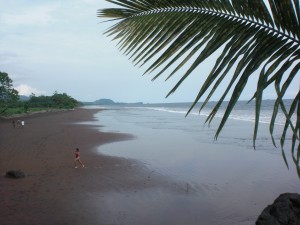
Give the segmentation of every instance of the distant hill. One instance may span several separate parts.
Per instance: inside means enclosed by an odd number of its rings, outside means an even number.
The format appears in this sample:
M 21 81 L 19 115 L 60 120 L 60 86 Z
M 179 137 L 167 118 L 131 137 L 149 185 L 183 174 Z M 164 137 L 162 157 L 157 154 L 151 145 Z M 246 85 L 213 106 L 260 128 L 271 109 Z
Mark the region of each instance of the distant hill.
M 95 101 L 92 103 L 99 105 L 111 105 L 116 103 L 112 100 L 110 99 L 109 99 L 100 99 Z
M 143 104 L 142 102 L 130 103 L 126 103 L 114 102 L 114 101 L 110 99 L 107 99 L 103 98 L 105 99 L 100 99 L 93 102 L 82 102 L 82 104 L 87 105 L 135 105 L 139 104 L 137 105 Z
M 31 98 L 30 97 L 23 95 L 19 95 L 20 102 L 21 101 L 27 101 Z

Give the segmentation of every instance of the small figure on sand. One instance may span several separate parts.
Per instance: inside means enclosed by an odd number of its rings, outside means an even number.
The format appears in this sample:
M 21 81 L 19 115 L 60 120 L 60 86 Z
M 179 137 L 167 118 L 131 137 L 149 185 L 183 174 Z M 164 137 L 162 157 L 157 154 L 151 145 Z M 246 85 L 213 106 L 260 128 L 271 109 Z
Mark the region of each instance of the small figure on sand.
M 21 127 L 24 128 L 25 123 L 23 119 L 21 122 Z
M 17 120 L 16 124 L 18 129 L 19 128 L 21 127 L 21 121 L 19 120 Z
M 16 124 L 15 120 L 12 120 L 13 129 L 14 127 L 15 129 Z
M 79 148 L 76 148 L 75 153 L 75 161 L 74 159 L 75 168 L 79 168 L 77 167 L 77 163 L 81 164 L 82 168 L 84 168 L 84 165 L 80 159 L 80 155 Z

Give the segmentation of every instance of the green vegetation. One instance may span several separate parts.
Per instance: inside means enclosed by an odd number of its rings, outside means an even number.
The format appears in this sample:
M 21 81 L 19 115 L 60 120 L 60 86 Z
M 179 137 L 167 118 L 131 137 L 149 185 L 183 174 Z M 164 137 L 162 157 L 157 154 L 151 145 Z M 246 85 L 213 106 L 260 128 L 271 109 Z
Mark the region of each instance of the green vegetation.
M 32 112 L 47 110 L 60 109 L 72 109 L 79 105 L 79 102 L 66 94 L 67 93 L 60 94 L 56 92 L 51 96 L 45 96 L 43 95 L 39 96 L 31 95 L 28 101 L 22 101 L 14 102 L 16 103 L 10 105 L 1 115 L 7 116 L 16 114 Z
M 286 121 L 280 141 L 283 158 L 288 166 L 284 149 L 287 131 L 291 131 L 292 135 L 292 158 L 297 167 L 300 178 L 300 94 L 299 90 L 290 90 L 291 83 L 299 82 L 300 56 L 300 11 L 299 0 L 243 0 L 175 0 L 171 1 L 151 0 L 138 1 L 134 0 L 106 0 L 119 6 L 119 8 L 101 9 L 98 15 L 116 22 L 106 33 L 118 40 L 120 49 L 134 61 L 135 65 L 151 64 L 145 73 L 150 73 L 160 68 L 153 80 L 161 76 L 166 72 L 171 71 L 166 80 L 178 72 L 188 68 L 168 95 L 172 94 L 199 65 L 214 54 L 218 56 L 212 69 L 204 80 L 191 109 L 204 97 L 200 111 L 218 90 L 222 92 L 206 122 L 210 123 L 227 96 L 230 100 L 215 136 L 217 138 L 225 124 L 232 110 L 239 99 L 250 78 L 257 79 L 257 86 L 250 100 L 255 100 L 256 106 L 256 115 L 253 136 L 253 144 L 254 148 L 257 134 L 264 90 L 273 85 L 274 91 L 277 95 L 273 110 L 273 115 L 270 125 L 270 133 L 274 144 L 273 132 L 278 109 L 285 113 Z M 282 100 L 288 92 L 295 94 L 293 101 L 289 109 Z M 291 119 L 294 115 L 296 122 Z
M 60 94 L 56 92 L 51 96 L 45 96 L 43 95 L 39 96 L 31 95 L 29 101 L 25 102 L 25 106 L 29 108 L 38 108 L 36 107 L 47 109 L 47 108 L 66 109 L 71 109 L 79 105 L 78 101 L 73 98 L 65 93 L 61 94 Z
M 51 96 L 45 96 L 43 95 L 39 96 L 35 96 L 33 93 L 30 97 L 28 101 L 20 101 L 18 93 L 15 89 L 12 88 L 12 81 L 9 77 L 7 73 L 0 72 L 0 115 L 6 116 L 23 113 L 55 109 L 72 109 L 79 105 L 79 102 L 70 96 L 65 93 L 61 94 L 56 92 Z
M 18 96 L 18 92 L 14 89 L 12 88 L 13 84 L 12 80 L 10 79 L 8 74 L 0 71 L 0 114 L 4 113 L 8 108 L 10 105 L 14 104 L 18 101 L 19 97 Z

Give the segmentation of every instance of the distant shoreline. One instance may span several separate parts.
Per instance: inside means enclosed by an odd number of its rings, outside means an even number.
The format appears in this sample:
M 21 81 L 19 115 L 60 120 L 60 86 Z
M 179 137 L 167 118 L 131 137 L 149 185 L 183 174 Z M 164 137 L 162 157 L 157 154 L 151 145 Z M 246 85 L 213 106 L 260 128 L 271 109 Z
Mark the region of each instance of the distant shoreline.
M 67 111 L 71 111 L 75 109 L 46 109 L 48 110 L 32 111 L 33 112 L 20 113 L 7 116 L 0 116 L 0 119 L 11 119 L 25 117 L 37 114 L 45 113 L 60 112 Z

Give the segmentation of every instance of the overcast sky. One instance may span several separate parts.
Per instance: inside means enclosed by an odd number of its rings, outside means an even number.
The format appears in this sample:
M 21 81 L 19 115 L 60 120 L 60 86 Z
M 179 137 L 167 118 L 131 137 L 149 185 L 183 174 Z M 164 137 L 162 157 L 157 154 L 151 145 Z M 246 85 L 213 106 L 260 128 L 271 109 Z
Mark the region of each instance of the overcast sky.
M 165 82 L 164 77 L 152 82 L 151 78 L 155 74 L 142 76 L 147 67 L 138 68 L 133 66 L 132 62 L 117 49 L 116 42 L 112 42 L 110 38 L 103 35 L 104 31 L 112 24 L 99 23 L 104 20 L 96 17 L 97 9 L 113 7 L 104 0 L 0 0 L 0 71 L 7 72 L 12 79 L 15 88 L 23 95 L 29 95 L 33 93 L 37 95 L 51 95 L 56 91 L 70 95 L 79 101 L 92 101 L 102 98 L 109 98 L 117 102 L 136 102 L 141 101 L 145 103 L 193 101 L 203 81 L 203 75 L 207 73 L 212 62 L 208 62 L 196 70 L 188 80 L 169 98 L 165 99 L 166 95 L 180 77 L 180 73 L 172 80 Z M 249 87 L 241 99 L 249 99 L 255 89 L 255 81 L 250 80 Z M 300 84 L 296 84 L 290 91 L 292 98 Z M 264 98 L 274 98 L 274 93 L 268 90 Z

